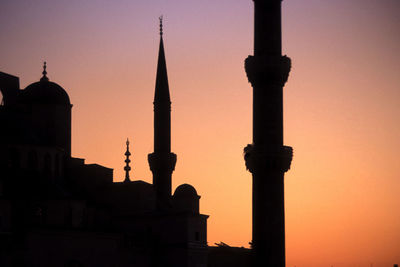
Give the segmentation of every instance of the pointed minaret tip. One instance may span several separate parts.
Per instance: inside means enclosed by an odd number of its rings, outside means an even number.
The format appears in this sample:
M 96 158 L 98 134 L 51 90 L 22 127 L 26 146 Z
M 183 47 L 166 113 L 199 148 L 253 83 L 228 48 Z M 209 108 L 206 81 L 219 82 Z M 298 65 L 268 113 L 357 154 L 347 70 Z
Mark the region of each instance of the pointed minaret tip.
M 166 63 L 164 47 L 163 40 L 163 16 L 159 16 L 160 28 L 160 42 L 158 58 L 157 70 L 156 83 L 154 103 L 162 103 L 160 102 L 170 103 L 170 98 L 168 80 Z
M 160 35 L 162 38 L 163 34 L 163 16 L 162 14 L 159 18 L 160 26 Z

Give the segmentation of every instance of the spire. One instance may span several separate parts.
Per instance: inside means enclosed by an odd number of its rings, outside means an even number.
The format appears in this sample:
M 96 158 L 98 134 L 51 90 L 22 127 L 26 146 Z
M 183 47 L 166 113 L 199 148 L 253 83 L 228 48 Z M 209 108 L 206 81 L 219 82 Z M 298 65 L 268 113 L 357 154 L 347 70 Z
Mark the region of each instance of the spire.
M 163 18 L 162 16 L 159 18 L 160 22 L 160 43 L 159 48 L 158 63 L 157 68 L 156 87 L 155 92 L 154 103 L 158 103 L 165 102 L 170 103 L 170 98 L 168 80 L 166 63 L 165 56 L 163 40 Z
M 170 207 L 172 173 L 174 170 L 177 158 L 175 154 L 171 152 L 171 106 L 168 82 L 166 63 L 163 41 L 163 28 L 162 17 L 160 17 L 160 42 L 156 80 L 154 103 L 154 152 L 148 155 L 148 160 L 153 176 L 153 183 L 156 193 L 156 197 L 157 209 L 163 210 Z
M 164 35 L 163 34 L 163 17 L 162 14 L 159 18 L 160 24 L 160 36 Z
M 43 66 L 43 73 L 42 71 L 43 77 L 39 80 L 42 81 L 47 81 L 49 80 L 47 76 L 46 77 L 47 73 L 46 68 L 47 68 L 46 63 L 46 61 L 44 61 Z
M 127 137 L 126 146 L 126 150 L 125 154 L 126 158 L 125 160 L 126 166 L 124 167 L 125 173 L 125 178 L 124 182 L 130 182 L 130 180 L 129 171 L 131 170 L 131 166 L 130 168 L 129 163 L 132 161 L 129 158 L 129 157 L 131 154 L 129 150 L 129 140 Z

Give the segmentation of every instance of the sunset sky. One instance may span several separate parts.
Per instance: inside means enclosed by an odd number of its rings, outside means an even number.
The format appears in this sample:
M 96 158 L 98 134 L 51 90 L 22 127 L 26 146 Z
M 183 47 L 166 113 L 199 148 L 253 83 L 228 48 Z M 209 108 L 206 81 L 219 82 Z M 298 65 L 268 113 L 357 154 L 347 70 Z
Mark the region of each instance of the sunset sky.
M 201 196 L 200 211 L 211 216 L 208 221 L 208 240 L 210 245 L 222 241 L 233 246 L 248 246 L 251 236 L 251 174 L 245 170 L 241 149 L 252 141 L 252 90 L 244 71 L 244 59 L 253 51 L 253 4 L 251 0 L 116 0 L 112 1 L 0 0 L 0 71 L 20 77 L 21 89 L 40 79 L 43 61 L 47 61 L 49 78 L 67 90 L 72 103 L 72 153 L 74 157 L 85 158 L 87 163 L 97 163 L 114 169 L 114 181 L 122 181 L 126 138 L 130 138 L 133 157 L 131 176 L 151 183 L 152 177 L 147 161 L 147 154 L 153 151 L 153 102 L 157 56 L 159 43 L 158 16 L 164 14 L 164 40 L 172 104 L 172 151 L 179 156 L 173 177 L 173 189 L 184 182 L 194 185 Z M 400 261 L 400 0 L 286 0 L 282 2 L 283 20 L 283 53 L 292 58 L 293 67 L 284 90 L 284 112 L 285 144 L 294 147 L 294 157 L 291 170 L 285 175 L 286 235 L 287 267 L 310 267 L 388 267 Z

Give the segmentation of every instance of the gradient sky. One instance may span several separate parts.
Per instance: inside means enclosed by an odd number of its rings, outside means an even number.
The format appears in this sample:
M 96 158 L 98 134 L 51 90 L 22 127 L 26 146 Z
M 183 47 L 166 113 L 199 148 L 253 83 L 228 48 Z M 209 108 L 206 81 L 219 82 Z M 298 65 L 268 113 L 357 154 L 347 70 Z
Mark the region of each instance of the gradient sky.
M 40 79 L 43 60 L 48 62 L 48 77 L 65 88 L 73 102 L 72 155 L 86 159 L 86 163 L 98 163 L 114 169 L 115 181 L 122 180 L 126 137 L 131 138 L 133 157 L 133 178 L 152 182 L 146 156 L 153 150 L 153 100 L 158 43 L 158 16 L 164 14 L 164 38 L 172 102 L 172 149 L 179 157 L 173 177 L 173 188 L 182 183 L 193 184 L 201 197 L 201 212 L 211 215 L 208 222 L 208 239 L 210 245 L 220 241 L 237 246 L 247 246 L 251 238 L 251 174 L 245 170 L 241 149 L 251 142 L 251 117 L 252 89 L 243 70 L 244 60 L 253 51 L 253 5 L 251 0 L 116 0 L 112 1 L 0 0 L 0 70 L 20 77 L 21 89 Z M 400 2 L 396 0 L 284 0 L 283 5 L 283 52 L 292 58 L 293 67 L 284 91 L 284 110 L 285 144 L 294 147 L 294 160 L 285 180 L 287 266 L 308 267 L 336 266 L 341 267 L 388 267 L 400 262 L 400 120 Z

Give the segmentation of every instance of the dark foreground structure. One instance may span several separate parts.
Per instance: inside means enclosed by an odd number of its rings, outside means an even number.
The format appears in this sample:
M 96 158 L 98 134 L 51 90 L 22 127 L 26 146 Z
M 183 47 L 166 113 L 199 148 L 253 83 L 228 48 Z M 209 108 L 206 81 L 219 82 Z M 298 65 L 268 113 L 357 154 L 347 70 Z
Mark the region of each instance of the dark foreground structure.
M 171 181 L 177 158 L 171 151 L 171 105 L 161 24 L 161 32 L 154 103 L 154 152 L 147 156 L 153 176 L 153 185 L 140 180 L 130 181 L 129 141 L 125 154 L 125 182 L 113 182 L 113 170 L 96 164 L 85 164 L 84 159 L 71 157 L 71 103 L 66 91 L 47 77 L 46 65 L 41 80 L 21 90 L 18 77 L 0 72 L 0 88 L 3 98 L 0 109 L 0 266 L 40 267 L 115 266 L 231 267 L 246 266 L 285 267 L 284 173 L 291 167 L 292 149 L 283 145 L 283 129 L 282 90 L 290 70 L 290 58 L 281 55 L 281 0 L 253 0 L 255 5 L 255 22 L 254 55 L 247 58 L 245 64 L 247 76 L 253 87 L 253 144 L 244 148 L 246 165 L 253 175 L 253 225 L 252 250 L 221 245 L 214 247 L 207 247 L 207 216 L 199 213 L 199 196 L 193 186 L 184 184 L 177 187 L 172 195 Z
M 0 87 L 3 97 L 0 113 L 0 266 L 52 267 L 103 266 L 207 266 L 207 216 L 199 213 L 199 196 L 193 186 L 184 184 L 177 187 L 171 196 L 171 180 L 177 157 L 171 151 L 170 99 L 163 41 L 161 33 L 154 103 L 154 151 L 148 158 L 153 177 L 153 185 L 139 180 L 131 181 L 129 175 L 130 152 L 127 141 L 125 182 L 113 182 L 113 170 L 96 164 L 85 164 L 84 159 L 71 157 L 71 103 L 66 91 L 47 77 L 46 65 L 41 79 L 21 90 L 18 77 L 0 72 Z
M 253 88 L 253 143 L 244 149 L 246 166 L 253 175 L 253 201 L 252 266 L 285 267 L 285 228 L 284 205 L 284 174 L 290 167 L 292 156 L 292 148 L 283 145 L 283 87 L 287 80 L 292 63 L 288 57 L 282 55 L 281 46 L 281 0 L 253 0 L 255 9 L 254 30 L 254 55 L 248 57 L 245 61 L 245 68 L 248 79 Z

